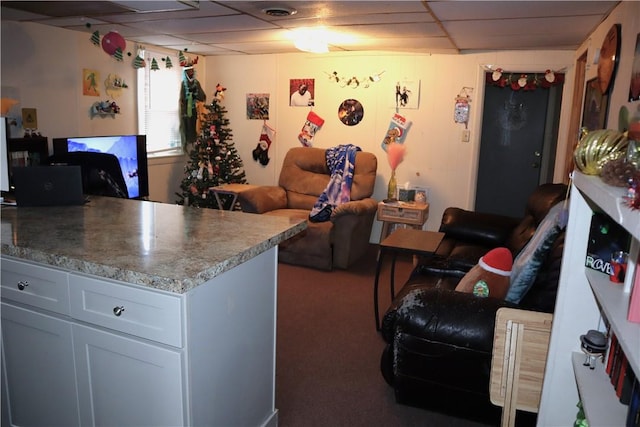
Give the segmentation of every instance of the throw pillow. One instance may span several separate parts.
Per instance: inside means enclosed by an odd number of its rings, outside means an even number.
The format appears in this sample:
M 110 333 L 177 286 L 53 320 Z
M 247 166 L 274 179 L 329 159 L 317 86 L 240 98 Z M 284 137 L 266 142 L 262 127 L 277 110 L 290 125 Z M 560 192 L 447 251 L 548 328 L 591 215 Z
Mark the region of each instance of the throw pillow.
M 516 257 L 513 264 L 510 287 L 505 298 L 509 302 L 519 303 L 534 283 L 538 272 L 556 238 L 565 225 L 563 211 L 564 200 L 551 208 L 543 220 L 538 226 L 534 235 L 527 244 Z
M 513 260 L 510 250 L 504 247 L 493 249 L 485 254 L 471 270 L 467 272 L 455 288 L 456 291 L 472 293 L 477 296 L 482 297 L 493 297 L 503 299 L 508 291 L 510 281 L 509 280 Z

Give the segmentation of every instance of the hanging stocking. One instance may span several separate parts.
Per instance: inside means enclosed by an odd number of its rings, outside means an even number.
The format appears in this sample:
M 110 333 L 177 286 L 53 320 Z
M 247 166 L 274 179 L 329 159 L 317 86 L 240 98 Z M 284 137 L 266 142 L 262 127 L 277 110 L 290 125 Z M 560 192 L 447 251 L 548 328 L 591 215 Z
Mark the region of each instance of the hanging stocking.
M 412 122 L 405 117 L 395 112 L 391 120 L 386 134 L 381 145 L 381 146 L 386 153 L 388 145 L 394 143 L 398 143 L 403 144 L 406 137 L 408 131 L 411 126 Z
M 254 161 L 259 161 L 265 167 L 269 162 L 268 151 L 272 143 L 270 131 L 269 127 L 265 124 L 262 129 L 258 144 L 252 153 Z
M 310 111 L 307 116 L 305 123 L 298 138 L 302 145 L 306 147 L 311 147 L 313 143 L 313 139 L 317 131 L 324 123 L 324 119 L 323 119 L 312 111 Z

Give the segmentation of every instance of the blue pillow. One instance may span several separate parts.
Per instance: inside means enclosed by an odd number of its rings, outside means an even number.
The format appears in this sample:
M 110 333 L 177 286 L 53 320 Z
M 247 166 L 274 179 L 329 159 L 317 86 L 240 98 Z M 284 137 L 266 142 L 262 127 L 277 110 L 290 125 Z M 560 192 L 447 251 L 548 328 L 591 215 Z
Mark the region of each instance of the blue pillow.
M 504 300 L 519 304 L 534 283 L 538 272 L 556 238 L 565 225 L 563 211 L 564 200 L 552 207 L 537 228 L 533 236 L 527 244 L 516 257 L 513 264 L 509 289 Z

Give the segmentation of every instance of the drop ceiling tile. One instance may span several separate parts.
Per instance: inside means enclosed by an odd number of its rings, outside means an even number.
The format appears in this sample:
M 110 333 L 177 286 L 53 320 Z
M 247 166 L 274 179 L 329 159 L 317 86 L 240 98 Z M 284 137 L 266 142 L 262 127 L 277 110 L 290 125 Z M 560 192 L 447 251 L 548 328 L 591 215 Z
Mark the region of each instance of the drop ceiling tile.
M 293 45 L 292 41 L 264 41 L 266 42 L 252 43 L 227 43 L 217 44 L 218 47 L 233 51 L 239 51 L 251 54 L 259 54 L 272 52 L 275 53 L 299 52 Z
M 592 29 L 598 24 L 597 19 L 591 16 L 585 16 L 581 17 L 557 17 L 525 19 L 483 20 L 470 22 L 456 21 L 445 22 L 444 26 L 449 33 L 452 34 L 456 42 L 463 45 L 473 40 L 491 36 L 501 36 L 506 37 L 524 35 L 531 37 L 535 36 L 540 33 L 555 34 L 563 34 L 576 38 L 575 43 L 579 43 L 583 41 L 582 36 L 585 28 Z M 522 29 L 532 29 L 534 28 L 544 28 L 544 31 L 527 31 Z
M 190 44 L 190 41 L 179 38 L 173 36 L 165 35 L 147 35 L 145 36 L 133 36 L 132 40 L 142 43 L 153 44 L 158 46 L 173 45 L 181 45 Z
M 337 31 L 344 31 L 352 34 L 360 39 L 369 38 L 392 37 L 420 37 L 444 37 L 445 35 L 438 25 L 434 23 L 417 23 L 413 24 L 398 24 L 393 26 L 383 25 L 357 25 L 346 27 L 337 27 Z
M 442 21 L 500 19 L 509 19 L 523 17 L 544 17 L 601 14 L 605 13 L 616 5 L 618 1 L 429 1 L 429 5 L 436 16 Z
M 205 1 L 200 1 L 199 10 L 189 9 L 181 11 L 169 12 L 160 12 L 134 13 L 102 16 L 102 18 L 111 22 L 118 22 L 122 23 L 147 21 L 156 21 L 172 19 L 179 19 L 196 18 L 222 16 L 234 15 L 240 13 L 216 3 Z
M 233 31 L 242 28 L 246 30 L 250 30 L 274 28 L 272 24 L 244 15 L 234 15 L 234 16 L 181 19 L 162 20 L 147 22 L 136 22 L 128 24 L 133 27 L 147 30 L 156 33 L 161 33 L 172 34 L 176 33 L 187 34 L 207 32 L 216 32 Z
M 293 19 L 285 21 L 277 21 L 277 24 L 283 27 L 288 28 L 303 26 L 309 26 L 322 25 L 327 26 L 360 25 L 383 24 L 391 28 L 406 23 L 431 23 L 435 22 L 432 16 L 425 12 L 420 13 L 394 14 L 365 14 L 354 16 L 339 16 L 323 18 L 307 18 Z
M 240 31 L 219 32 L 213 33 L 189 34 L 188 37 L 198 42 L 203 43 L 242 43 L 266 41 L 291 40 L 291 30 L 277 29 L 275 30 L 262 30 Z M 180 34 L 176 34 L 176 36 L 180 36 Z

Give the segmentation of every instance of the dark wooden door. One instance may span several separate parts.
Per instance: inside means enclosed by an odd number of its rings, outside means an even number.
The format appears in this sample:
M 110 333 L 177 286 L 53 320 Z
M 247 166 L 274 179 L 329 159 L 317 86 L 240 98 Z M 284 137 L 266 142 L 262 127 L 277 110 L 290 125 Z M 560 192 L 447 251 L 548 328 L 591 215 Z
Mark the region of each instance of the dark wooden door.
M 559 113 L 559 101 L 554 94 L 550 94 L 552 89 L 539 88 L 531 91 L 515 91 L 511 88 L 487 85 L 485 91 L 479 163 L 477 181 L 475 207 L 477 211 L 494 213 L 517 217 L 522 217 L 528 196 L 539 184 L 548 180 L 550 169 L 552 175 L 555 150 L 550 148 L 550 143 L 555 149 L 555 138 Z M 546 175 L 541 180 L 541 173 Z

